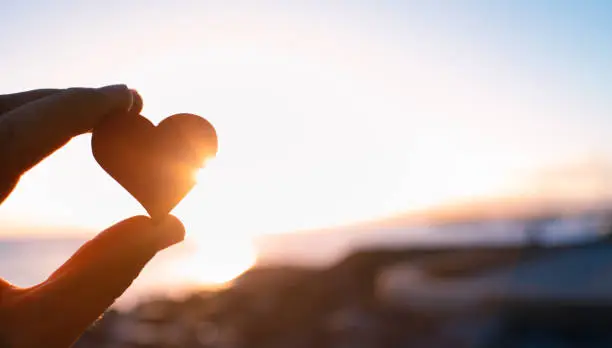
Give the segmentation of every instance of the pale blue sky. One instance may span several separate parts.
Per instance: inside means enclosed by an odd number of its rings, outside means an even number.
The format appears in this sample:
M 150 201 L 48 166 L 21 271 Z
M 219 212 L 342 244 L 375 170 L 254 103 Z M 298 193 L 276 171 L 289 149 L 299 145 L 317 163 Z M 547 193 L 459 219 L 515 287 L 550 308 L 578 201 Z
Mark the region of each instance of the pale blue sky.
M 156 122 L 173 112 L 196 112 L 210 119 L 219 130 L 221 146 L 218 170 L 208 191 L 194 192 L 176 212 L 196 227 L 261 232 L 320 226 L 421 207 L 453 199 L 531 190 L 527 177 L 547 167 L 580 166 L 593 159 L 607 163 L 612 157 L 612 1 L 443 1 L 275 1 L 227 1 L 18 1 L 1 3 L 0 64 L 0 94 L 41 87 L 94 86 L 125 81 L 144 95 L 146 115 Z M 87 136 L 80 138 L 28 175 L 0 210 L 0 220 L 100 227 L 142 210 L 100 170 L 90 156 Z

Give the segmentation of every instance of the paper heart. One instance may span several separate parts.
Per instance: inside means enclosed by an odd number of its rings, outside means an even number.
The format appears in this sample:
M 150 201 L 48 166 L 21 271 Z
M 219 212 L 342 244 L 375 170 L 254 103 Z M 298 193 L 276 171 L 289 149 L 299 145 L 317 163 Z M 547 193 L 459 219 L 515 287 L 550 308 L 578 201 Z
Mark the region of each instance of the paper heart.
M 217 138 L 215 129 L 208 121 L 196 115 L 183 113 L 170 116 L 155 126 L 147 119 L 139 115 L 131 114 L 118 114 L 106 118 L 94 128 L 91 141 L 93 155 L 102 168 L 133 196 L 146 210 L 152 218 L 161 218 L 171 211 L 195 185 L 195 171 L 203 166 L 207 158 L 214 157 L 217 151 Z

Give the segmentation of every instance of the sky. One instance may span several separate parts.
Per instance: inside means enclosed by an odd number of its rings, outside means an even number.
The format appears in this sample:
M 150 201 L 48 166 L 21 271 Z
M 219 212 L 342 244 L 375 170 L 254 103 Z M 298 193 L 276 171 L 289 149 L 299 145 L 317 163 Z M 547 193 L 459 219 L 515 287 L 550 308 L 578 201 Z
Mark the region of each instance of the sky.
M 175 112 L 197 113 L 212 122 L 219 134 L 219 156 L 199 176 L 199 184 L 174 211 L 192 235 L 207 243 L 220 234 L 230 239 L 335 225 L 418 209 L 455 200 L 504 195 L 527 195 L 545 192 L 570 196 L 612 194 L 612 186 L 604 179 L 612 173 L 612 66 L 612 1 L 258 1 L 100 1 L 24 1 L 2 2 L 0 44 L 0 94 L 32 89 L 125 83 L 139 91 L 144 100 L 143 115 L 156 123 Z M 97 165 L 91 154 L 89 135 L 82 135 L 25 175 L 12 195 L 0 207 L 1 235 L 24 227 L 41 234 L 56 234 L 58 230 L 96 230 L 145 211 Z M 569 172 L 574 173 L 573 180 L 550 186 Z

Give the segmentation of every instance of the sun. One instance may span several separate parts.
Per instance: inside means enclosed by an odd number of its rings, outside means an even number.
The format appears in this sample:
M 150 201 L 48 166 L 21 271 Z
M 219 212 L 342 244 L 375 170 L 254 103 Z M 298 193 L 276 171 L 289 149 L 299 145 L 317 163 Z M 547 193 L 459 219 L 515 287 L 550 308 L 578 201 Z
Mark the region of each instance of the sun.
M 200 183 L 205 182 L 209 179 L 210 175 L 208 174 L 212 171 L 215 171 L 217 161 L 216 157 L 210 157 L 206 159 L 205 160 L 201 168 L 197 168 L 193 173 L 193 178 L 195 179 L 196 183 Z
M 204 167 L 197 170 L 193 174 L 197 184 L 179 205 L 174 212 L 184 223 L 186 230 L 186 242 L 189 246 L 184 252 L 182 256 L 172 268 L 177 270 L 176 275 L 195 285 L 212 286 L 223 286 L 256 264 L 257 254 L 252 242 L 252 236 L 247 233 L 243 233 L 245 225 L 237 229 L 235 225 L 229 225 L 227 220 L 235 220 L 235 213 L 226 208 L 227 193 L 223 189 L 227 171 L 223 166 L 223 162 L 211 157 L 206 162 Z M 239 197 L 229 197 L 234 200 Z
M 192 250 L 188 251 L 181 259 L 176 266 L 176 276 L 196 285 L 215 286 L 222 286 L 228 283 L 243 273 L 255 264 L 256 258 L 256 252 L 248 240 L 239 241 L 235 240 L 207 241 L 201 238 L 192 238 L 191 242 L 193 246 Z

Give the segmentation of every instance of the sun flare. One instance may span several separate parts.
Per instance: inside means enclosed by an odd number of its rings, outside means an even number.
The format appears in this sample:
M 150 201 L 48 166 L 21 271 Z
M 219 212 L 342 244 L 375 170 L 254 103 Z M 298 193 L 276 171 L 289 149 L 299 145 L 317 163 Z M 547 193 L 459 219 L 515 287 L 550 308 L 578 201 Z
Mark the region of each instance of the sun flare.
M 194 244 L 194 248 L 181 260 L 179 265 L 176 265 L 177 275 L 196 285 L 222 286 L 234 279 L 254 265 L 256 258 L 256 254 L 254 249 L 248 240 L 224 240 L 210 241 L 203 238 L 196 237 L 191 239 Z
M 206 182 L 208 180 L 209 174 L 208 174 L 211 170 L 214 171 L 216 166 L 216 157 L 210 157 L 205 160 L 201 168 L 197 168 L 194 172 L 193 174 L 194 178 L 196 181 L 196 183 Z
M 223 192 L 218 192 L 228 171 L 223 169 L 222 162 L 215 158 L 209 158 L 204 166 L 193 173 L 197 184 L 192 191 L 177 208 L 176 215 L 180 217 L 187 230 L 186 242 L 191 246 L 184 256 L 174 267 L 178 271 L 177 275 L 195 285 L 222 286 L 237 277 L 255 264 L 257 256 L 251 237 L 230 226 L 225 222 L 232 216 L 220 214 L 226 210 L 218 208 L 223 205 Z

